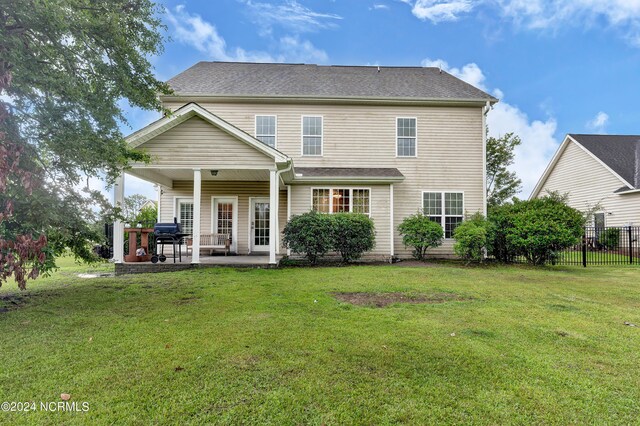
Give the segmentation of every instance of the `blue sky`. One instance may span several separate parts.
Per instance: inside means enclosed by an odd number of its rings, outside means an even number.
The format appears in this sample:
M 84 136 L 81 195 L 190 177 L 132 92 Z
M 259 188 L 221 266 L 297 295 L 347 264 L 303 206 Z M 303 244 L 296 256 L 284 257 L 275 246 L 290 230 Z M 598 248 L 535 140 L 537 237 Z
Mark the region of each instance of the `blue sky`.
M 521 198 L 527 196 L 566 133 L 639 134 L 640 127 L 640 0 L 251 0 L 179 1 L 167 0 L 162 2 L 167 12 L 164 18 L 169 38 L 162 55 L 152 58 L 158 78 L 167 79 L 201 60 L 281 62 L 363 65 L 439 66 L 501 99 L 487 119 L 491 135 L 513 131 L 522 138 L 523 144 L 518 150 L 514 167 L 524 182 Z M 125 134 L 144 126 L 157 117 L 154 113 L 133 110 L 128 114 L 132 129 L 125 129 Z M 154 197 L 151 186 L 129 178 L 126 193 L 142 193 Z

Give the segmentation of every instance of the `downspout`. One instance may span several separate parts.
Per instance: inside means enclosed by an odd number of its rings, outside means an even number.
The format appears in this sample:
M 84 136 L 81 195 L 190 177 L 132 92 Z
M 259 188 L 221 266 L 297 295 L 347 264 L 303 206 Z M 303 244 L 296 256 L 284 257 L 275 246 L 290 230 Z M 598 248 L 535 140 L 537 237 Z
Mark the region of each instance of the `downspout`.
M 487 101 L 485 106 L 482 109 L 482 145 L 483 167 L 483 185 L 482 183 L 483 191 L 483 214 L 486 218 L 487 214 L 487 152 L 487 127 L 486 122 L 488 113 L 491 109 L 490 101 Z
M 280 252 L 280 238 L 279 217 L 280 213 L 279 210 L 279 206 L 277 207 L 278 213 L 275 218 L 276 229 L 274 233 L 276 240 L 276 253 L 279 254 Z M 281 170 L 276 171 L 276 182 L 278 182 L 278 187 L 280 182 L 282 174 L 289 171 L 293 168 L 293 161 L 289 158 L 287 167 Z M 279 194 L 278 195 L 278 204 L 280 199 Z M 289 191 L 287 196 L 289 198 Z M 279 188 L 278 191 L 279 193 Z

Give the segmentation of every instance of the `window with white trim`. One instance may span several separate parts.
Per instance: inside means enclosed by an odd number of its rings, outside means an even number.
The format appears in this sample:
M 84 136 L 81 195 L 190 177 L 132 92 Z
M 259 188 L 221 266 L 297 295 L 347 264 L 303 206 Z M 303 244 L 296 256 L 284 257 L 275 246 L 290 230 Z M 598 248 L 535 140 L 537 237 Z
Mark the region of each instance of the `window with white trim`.
M 302 155 L 315 156 L 322 156 L 323 119 L 322 116 L 302 116 Z
M 423 213 L 433 221 L 438 223 L 444 228 L 445 238 L 452 238 L 455 229 L 464 219 L 464 194 L 461 192 L 423 192 Z
M 323 213 L 336 213 L 345 212 L 358 213 L 370 215 L 370 190 L 361 188 L 314 188 L 312 191 L 312 210 Z
M 255 120 L 256 138 L 266 144 L 272 147 L 276 147 L 276 116 L 272 116 L 264 115 L 266 116 L 256 115 Z
M 194 213 L 193 211 L 194 205 L 193 201 L 189 200 L 178 200 L 178 206 L 177 204 L 178 212 L 177 217 L 182 229 L 182 233 L 192 234 L 193 230 L 194 217 Z
M 397 157 L 416 157 L 416 118 L 397 118 Z

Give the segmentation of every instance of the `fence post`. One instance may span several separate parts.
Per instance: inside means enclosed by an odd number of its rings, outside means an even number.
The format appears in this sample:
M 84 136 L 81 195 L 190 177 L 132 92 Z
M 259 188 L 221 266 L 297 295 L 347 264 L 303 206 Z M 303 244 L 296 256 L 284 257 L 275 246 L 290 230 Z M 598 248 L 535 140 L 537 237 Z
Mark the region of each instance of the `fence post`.
M 632 264 L 633 264 L 633 247 L 632 228 L 630 224 L 628 227 L 628 239 L 629 259 L 629 263 Z
M 584 234 L 582 240 L 582 263 L 583 267 L 587 268 L 587 232 L 586 227 L 584 230 Z

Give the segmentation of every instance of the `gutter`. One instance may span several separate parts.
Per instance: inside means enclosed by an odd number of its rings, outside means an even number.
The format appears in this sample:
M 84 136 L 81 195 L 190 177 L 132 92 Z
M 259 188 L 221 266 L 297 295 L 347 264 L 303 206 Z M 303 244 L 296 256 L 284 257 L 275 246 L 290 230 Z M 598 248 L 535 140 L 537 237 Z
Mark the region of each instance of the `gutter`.
M 492 107 L 490 101 L 487 101 L 482 111 L 482 139 L 483 171 L 483 214 L 486 218 L 488 212 L 487 211 L 487 128 L 486 121 L 488 112 L 490 111 Z
M 165 95 L 160 97 L 162 102 L 168 102 L 172 101 L 179 102 L 235 102 L 258 103 L 291 103 L 314 104 L 374 104 L 387 105 L 392 104 L 415 105 L 440 105 L 463 106 L 473 106 L 484 105 L 485 103 L 494 104 L 500 100 L 493 97 L 480 99 L 468 98 L 454 98 L 450 99 L 442 98 L 423 98 L 389 97 L 385 98 L 375 97 L 359 97 L 355 96 L 339 97 L 309 97 L 301 95 L 291 96 L 261 96 L 239 95 L 210 95 L 199 93 L 189 93 L 187 92 L 174 95 Z

